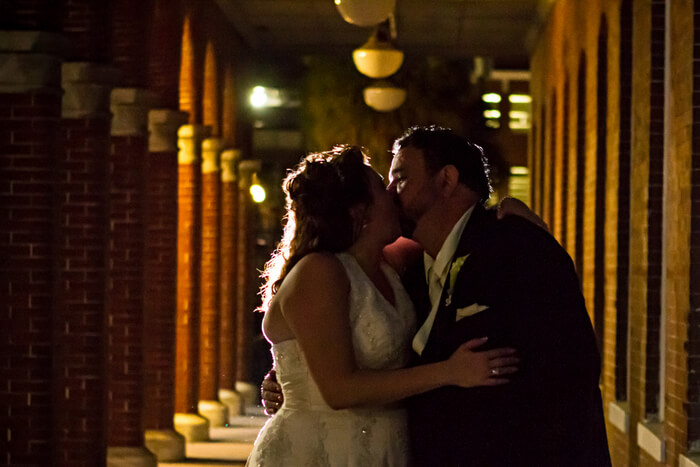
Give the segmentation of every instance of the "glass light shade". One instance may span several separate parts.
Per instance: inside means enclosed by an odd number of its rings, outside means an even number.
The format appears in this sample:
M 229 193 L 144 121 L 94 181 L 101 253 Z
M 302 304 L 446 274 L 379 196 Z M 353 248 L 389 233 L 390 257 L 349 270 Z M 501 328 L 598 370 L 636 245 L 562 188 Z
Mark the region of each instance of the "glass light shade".
M 400 107 L 406 99 L 406 90 L 397 87 L 390 83 L 385 81 L 379 81 L 364 89 L 363 94 L 364 100 L 367 105 L 377 111 L 384 112 L 392 111 Z
M 387 19 L 394 10 L 396 0 L 335 0 L 335 4 L 343 19 L 349 23 L 363 27 L 373 26 Z
M 369 77 L 378 79 L 390 76 L 397 72 L 402 65 L 404 56 L 403 52 L 395 48 L 388 42 L 380 41 L 373 35 L 365 44 L 353 51 L 353 60 L 358 71 Z

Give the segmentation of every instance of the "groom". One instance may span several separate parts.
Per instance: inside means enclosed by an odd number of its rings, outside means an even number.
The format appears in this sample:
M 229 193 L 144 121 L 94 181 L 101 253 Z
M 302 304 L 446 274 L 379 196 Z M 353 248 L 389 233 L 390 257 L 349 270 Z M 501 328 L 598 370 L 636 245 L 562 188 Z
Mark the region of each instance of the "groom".
M 413 398 L 408 402 L 413 456 L 416 466 L 610 466 L 599 387 L 600 356 L 573 265 L 567 254 L 547 232 L 515 215 L 499 220 L 482 206 L 490 194 L 488 171 L 481 149 L 451 131 L 435 127 L 412 127 L 394 143 L 389 190 L 395 191 L 401 205 L 407 230 L 424 249 L 424 259 L 407 269 L 404 282 L 414 301 L 419 329 L 413 341 L 416 365 L 446 359 L 461 344 L 472 338 L 488 336 L 488 347 L 514 347 L 520 359 L 519 370 L 506 385 L 465 389 L 446 387 Z M 273 410 L 276 395 L 264 391 L 265 405 Z M 263 387 L 270 389 L 269 380 Z
M 487 347 L 514 347 L 521 361 L 509 385 L 466 389 L 446 387 L 412 398 L 409 403 L 411 442 L 416 466 L 610 466 L 599 387 L 600 359 L 595 338 L 571 259 L 550 234 L 518 216 L 508 216 L 497 222 L 494 214 L 486 211 L 483 206 L 490 193 L 488 171 L 481 149 L 449 130 L 432 127 L 410 129 L 394 143 L 389 189 L 396 192 L 413 237 L 425 249 L 425 260 L 407 270 L 405 284 L 415 303 L 419 329 L 413 341 L 417 365 L 447 359 L 459 345 L 475 337 L 488 336 Z

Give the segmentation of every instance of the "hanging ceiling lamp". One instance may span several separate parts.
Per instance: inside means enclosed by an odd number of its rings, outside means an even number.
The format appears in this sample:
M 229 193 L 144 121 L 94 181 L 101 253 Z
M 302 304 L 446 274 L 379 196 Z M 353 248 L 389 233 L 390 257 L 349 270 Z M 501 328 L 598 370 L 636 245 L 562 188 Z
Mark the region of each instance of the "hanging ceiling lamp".
M 393 85 L 391 82 L 383 81 L 377 81 L 364 89 L 363 94 L 364 100 L 367 105 L 377 111 L 384 112 L 392 111 L 400 107 L 406 99 L 406 91 Z
M 378 26 L 375 31 L 366 43 L 353 51 L 353 60 L 357 69 L 363 74 L 372 78 L 385 78 L 392 75 L 398 71 L 402 64 L 404 55 L 402 51 L 395 48 L 390 39 L 388 31 L 389 27 L 388 20 Z
M 334 0 L 336 6 L 344 20 L 352 24 L 363 27 L 367 27 L 375 25 L 387 19 L 390 14 L 394 11 L 396 0 Z

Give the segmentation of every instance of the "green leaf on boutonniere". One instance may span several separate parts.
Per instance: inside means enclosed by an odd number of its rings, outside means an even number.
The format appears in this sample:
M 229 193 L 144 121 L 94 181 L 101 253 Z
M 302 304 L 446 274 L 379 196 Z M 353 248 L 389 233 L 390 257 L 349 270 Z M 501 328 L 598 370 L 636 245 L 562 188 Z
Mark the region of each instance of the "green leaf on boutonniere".
M 469 254 L 456 258 L 452 263 L 450 267 L 449 274 L 449 280 L 448 295 L 445 302 L 445 306 L 449 306 L 451 304 L 451 300 L 455 285 L 457 277 L 466 259 L 468 258 Z

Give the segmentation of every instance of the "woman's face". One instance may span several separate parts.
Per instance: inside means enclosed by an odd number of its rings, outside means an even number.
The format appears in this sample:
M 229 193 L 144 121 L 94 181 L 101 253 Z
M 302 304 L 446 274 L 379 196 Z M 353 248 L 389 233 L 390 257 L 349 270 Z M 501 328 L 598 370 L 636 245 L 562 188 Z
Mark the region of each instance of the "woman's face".
M 400 235 L 399 212 L 395 193 L 387 191 L 383 181 L 380 175 L 372 169 L 368 168 L 368 174 L 370 182 L 372 198 L 372 202 L 368 207 L 366 214 L 366 220 L 367 228 L 371 228 L 381 236 L 383 241 L 390 243 L 397 239 Z

